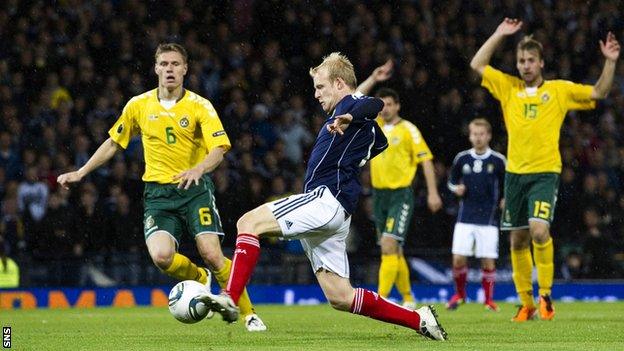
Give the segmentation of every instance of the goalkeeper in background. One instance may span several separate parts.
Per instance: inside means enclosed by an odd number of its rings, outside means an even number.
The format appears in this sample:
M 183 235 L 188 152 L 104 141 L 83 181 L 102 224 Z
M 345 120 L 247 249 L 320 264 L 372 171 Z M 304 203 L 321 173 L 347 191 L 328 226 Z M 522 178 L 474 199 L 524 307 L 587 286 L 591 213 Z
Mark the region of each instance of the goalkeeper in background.
M 616 64 L 621 49 L 614 35 L 609 31 L 605 42 L 600 41 L 600 48 L 606 60 L 600 77 L 594 85 L 585 85 L 563 80 L 544 80 L 542 73 L 544 66 L 542 44 L 529 36 L 525 37 L 518 43 L 516 51 L 516 65 L 520 78 L 502 72 L 489 65 L 492 54 L 506 36 L 513 35 L 521 29 L 523 22 L 516 19 L 505 18 L 492 35 L 476 53 L 470 64 L 471 68 L 482 76 L 482 84 L 501 104 L 504 120 L 508 134 L 508 148 L 504 192 L 505 204 L 501 226 L 502 230 L 511 232 L 511 254 L 514 283 L 522 305 L 512 321 L 523 322 L 534 318 L 537 313 L 532 290 L 532 268 L 535 261 L 539 290 L 539 315 L 542 320 L 553 320 L 555 312 L 551 297 L 554 268 L 554 248 L 550 228 L 553 218 L 562 165 L 559 150 L 560 130 L 567 111 L 594 109 L 596 100 L 606 98 L 612 86 Z M 531 241 L 533 245 L 532 254 L 530 248 Z
M 231 260 L 225 258 L 219 242 L 224 234 L 214 195 L 214 185 L 208 174 L 216 169 L 231 146 L 229 139 L 214 108 L 208 100 L 183 88 L 183 81 L 188 69 L 186 50 L 179 44 L 160 44 L 155 53 L 155 72 L 158 76 L 158 88 L 134 97 L 126 104 L 121 115 L 109 132 L 110 137 L 102 144 L 84 166 L 78 170 L 60 175 L 57 182 L 67 189 L 69 184 L 78 182 L 91 172 L 112 158 L 117 151 L 125 149 L 133 136 L 141 134 L 146 168 L 142 178 L 145 183 L 144 200 L 144 232 L 148 251 L 155 265 L 169 276 L 181 280 L 195 280 L 205 284 L 210 284 L 210 271 L 199 267 L 177 251 L 183 233 L 187 231 L 195 240 L 197 248 L 204 261 L 212 271 L 221 287 L 225 286 L 230 274 Z M 246 289 L 242 295 L 240 305 L 246 328 L 250 331 L 263 331 L 267 328 L 254 311 Z
M 420 132 L 415 125 L 399 116 L 400 102 L 398 93 L 392 89 L 382 88 L 375 95 L 384 101 L 384 106 L 376 120 L 389 142 L 389 147 L 377 157 L 371 160 L 371 180 L 373 188 L 373 201 L 376 229 L 381 250 L 381 261 L 379 272 L 378 294 L 387 298 L 394 284 L 402 296 L 403 306 L 415 309 L 416 305 L 411 290 L 409 267 L 404 256 L 403 248 L 413 213 L 414 207 L 414 196 L 412 185 L 418 165 L 422 165 L 428 193 L 427 203 L 430 210 L 435 213 L 442 208 L 442 202 L 438 193 L 431 153 Z M 357 91 L 367 95 L 376 83 L 387 80 L 391 75 L 393 63 L 390 59 L 384 65 L 377 67 L 369 77 L 358 86 Z

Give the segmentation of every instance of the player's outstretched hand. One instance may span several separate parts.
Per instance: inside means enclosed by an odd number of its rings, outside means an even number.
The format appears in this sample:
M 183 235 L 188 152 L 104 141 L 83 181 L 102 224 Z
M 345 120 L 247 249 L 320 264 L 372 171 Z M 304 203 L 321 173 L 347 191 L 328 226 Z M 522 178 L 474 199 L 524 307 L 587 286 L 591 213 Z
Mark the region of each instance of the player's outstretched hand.
M 61 187 L 65 189 L 69 189 L 69 184 L 74 183 L 80 182 L 83 177 L 79 172 L 80 171 L 72 171 L 74 172 L 70 172 L 62 174 L 57 177 L 57 181 Z
M 190 188 L 192 184 L 199 185 L 199 181 L 203 175 L 203 172 L 197 168 L 193 168 L 176 175 L 173 178 L 174 181 L 179 181 L 178 188 L 182 188 L 186 190 Z
M 501 24 L 497 27 L 496 32 L 505 36 L 512 35 L 519 31 L 521 28 L 523 24 L 523 22 L 517 19 L 509 18 L 506 17 Z
M 347 113 L 347 114 L 340 115 L 335 117 L 333 123 L 327 125 L 327 129 L 331 134 L 335 134 L 338 133 L 339 135 L 343 135 L 346 129 L 352 121 L 353 120 L 353 116 L 352 115 Z
M 605 58 L 614 61 L 618 59 L 620 52 L 620 45 L 617 40 L 615 36 L 612 32 L 608 32 L 607 37 L 605 43 L 600 39 L 600 48 Z
M 377 82 L 381 82 L 385 81 L 391 77 L 392 76 L 393 68 L 394 65 L 392 60 L 390 59 L 389 59 L 382 65 L 378 67 L 373 71 L 372 76 L 376 83 Z

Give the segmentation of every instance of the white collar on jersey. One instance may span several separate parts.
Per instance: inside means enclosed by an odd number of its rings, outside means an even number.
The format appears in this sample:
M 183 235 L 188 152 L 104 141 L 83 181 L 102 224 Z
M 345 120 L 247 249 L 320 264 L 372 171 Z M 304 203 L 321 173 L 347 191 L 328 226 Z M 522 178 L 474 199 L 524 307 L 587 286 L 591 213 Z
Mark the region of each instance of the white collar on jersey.
M 474 148 L 472 148 L 469 150 L 472 157 L 476 159 L 480 159 L 482 160 L 488 158 L 492 153 L 491 147 L 490 149 L 489 146 L 486 150 L 486 152 L 482 154 L 477 154 Z

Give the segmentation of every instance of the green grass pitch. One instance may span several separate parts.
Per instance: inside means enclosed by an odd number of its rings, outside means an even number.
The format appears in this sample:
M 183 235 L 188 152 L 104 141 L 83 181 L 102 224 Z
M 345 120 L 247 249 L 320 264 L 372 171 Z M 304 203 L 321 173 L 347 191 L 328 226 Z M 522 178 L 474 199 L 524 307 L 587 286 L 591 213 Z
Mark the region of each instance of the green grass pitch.
M 556 321 L 533 321 L 521 324 L 510 323 L 510 319 L 515 311 L 515 306 L 501 303 L 501 313 L 485 311 L 481 305 L 473 304 L 463 305 L 456 311 L 445 311 L 442 305 L 436 305 L 441 322 L 448 332 L 450 340 L 446 342 L 437 342 L 424 339 L 411 330 L 379 322 L 366 318 L 332 310 L 329 306 L 294 306 L 260 305 L 256 309 L 270 329 L 265 333 L 248 333 L 242 324 L 227 325 L 217 317 L 192 325 L 181 324 L 171 317 L 166 307 L 108 308 L 80 309 L 0 310 L 0 326 L 12 326 L 12 349 L 19 350 L 373 350 L 600 350 L 624 350 L 624 303 L 557 303 Z

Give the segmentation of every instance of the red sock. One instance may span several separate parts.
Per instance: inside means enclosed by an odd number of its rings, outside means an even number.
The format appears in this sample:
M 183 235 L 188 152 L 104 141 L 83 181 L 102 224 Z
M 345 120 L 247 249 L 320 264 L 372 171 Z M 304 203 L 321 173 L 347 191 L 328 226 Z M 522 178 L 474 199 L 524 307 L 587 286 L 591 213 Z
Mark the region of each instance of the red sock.
M 259 238 L 249 234 L 239 234 L 237 238 L 235 250 L 232 262 L 230 276 L 225 291 L 232 299 L 238 305 L 239 298 L 248 282 L 259 257 L 260 251 Z
M 494 283 L 495 283 L 496 271 L 495 269 L 488 270 L 486 269 L 482 269 L 482 285 L 485 295 L 485 301 L 492 301 L 493 299 Z
M 374 292 L 360 288 L 355 289 L 355 297 L 351 307 L 351 313 L 367 316 L 374 319 L 403 326 L 419 331 L 420 327 L 420 315 L 415 311 L 403 307 L 393 303 L 385 299 Z
M 456 293 L 463 298 L 466 298 L 466 290 L 465 290 L 467 278 L 467 273 L 468 271 L 467 266 L 463 266 L 458 268 L 454 267 L 453 268 L 452 272 L 454 281 L 455 281 Z

